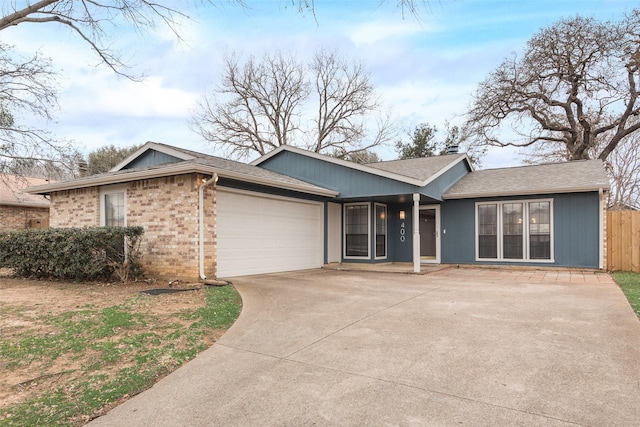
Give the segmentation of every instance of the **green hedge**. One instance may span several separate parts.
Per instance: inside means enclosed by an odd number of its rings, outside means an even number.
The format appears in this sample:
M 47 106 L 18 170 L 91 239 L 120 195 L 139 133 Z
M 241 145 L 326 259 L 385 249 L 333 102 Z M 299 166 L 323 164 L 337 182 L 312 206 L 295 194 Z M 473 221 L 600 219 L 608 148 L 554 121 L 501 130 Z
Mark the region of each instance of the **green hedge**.
M 11 268 L 17 276 L 36 278 L 49 278 L 69 280 L 108 280 L 113 279 L 128 280 L 142 275 L 139 246 L 141 237 L 144 231 L 142 227 L 101 227 L 97 228 L 61 228 L 33 229 L 0 233 L 0 267 Z

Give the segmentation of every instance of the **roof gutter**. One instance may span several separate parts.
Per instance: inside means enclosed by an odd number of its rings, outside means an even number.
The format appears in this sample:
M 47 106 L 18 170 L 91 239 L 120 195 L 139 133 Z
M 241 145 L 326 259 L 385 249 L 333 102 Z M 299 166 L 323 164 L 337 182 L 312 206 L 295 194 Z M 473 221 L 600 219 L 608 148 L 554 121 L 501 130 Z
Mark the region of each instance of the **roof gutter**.
M 148 169 L 109 175 L 103 175 L 70 181 L 35 186 L 27 188 L 23 192 L 31 194 L 48 194 L 52 192 L 106 185 L 128 182 L 138 180 L 149 179 L 172 175 L 176 175 L 184 173 L 198 173 L 211 174 L 213 169 L 198 165 L 188 164 L 190 165 L 179 164 L 160 168 Z
M 521 191 L 516 190 L 500 192 L 485 192 L 454 194 L 443 194 L 443 199 L 446 200 L 465 199 L 476 198 L 497 197 L 516 196 L 530 195 L 547 194 L 558 194 L 578 192 L 584 192 L 607 191 L 609 188 L 605 186 L 600 186 L 596 187 L 579 187 L 567 188 L 523 190 Z
M 0 206 L 24 207 L 27 208 L 50 208 L 50 204 L 48 201 L 45 203 L 30 202 L 8 201 L 0 201 Z
M 209 175 L 213 173 L 213 168 L 204 165 L 192 164 L 185 165 L 180 164 L 173 166 L 166 166 L 161 168 L 110 175 L 65 182 L 48 184 L 30 187 L 22 191 L 31 194 L 49 194 L 56 191 L 62 191 L 72 189 L 92 187 L 127 182 L 138 180 L 149 179 L 185 173 L 201 173 Z M 337 196 L 338 192 L 332 190 L 319 187 L 315 188 L 311 188 L 294 183 L 289 183 L 260 177 L 260 178 L 232 171 L 224 170 L 221 175 L 226 178 L 230 178 L 253 183 L 291 190 L 309 194 L 331 197 Z
M 218 180 L 218 175 L 215 171 L 211 178 L 200 185 L 198 190 L 199 202 L 199 272 L 201 280 L 206 280 L 207 278 L 204 271 L 204 261 L 205 257 L 204 248 L 204 188 L 211 184 L 215 185 Z

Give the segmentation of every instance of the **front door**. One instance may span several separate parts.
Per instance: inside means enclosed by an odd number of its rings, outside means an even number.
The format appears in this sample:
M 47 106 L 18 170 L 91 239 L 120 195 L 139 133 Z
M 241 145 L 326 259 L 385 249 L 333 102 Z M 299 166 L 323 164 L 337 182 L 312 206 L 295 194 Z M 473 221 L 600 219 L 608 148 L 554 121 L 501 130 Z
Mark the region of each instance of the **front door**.
M 440 263 L 440 207 L 437 205 L 420 206 L 419 215 L 420 252 L 421 263 Z

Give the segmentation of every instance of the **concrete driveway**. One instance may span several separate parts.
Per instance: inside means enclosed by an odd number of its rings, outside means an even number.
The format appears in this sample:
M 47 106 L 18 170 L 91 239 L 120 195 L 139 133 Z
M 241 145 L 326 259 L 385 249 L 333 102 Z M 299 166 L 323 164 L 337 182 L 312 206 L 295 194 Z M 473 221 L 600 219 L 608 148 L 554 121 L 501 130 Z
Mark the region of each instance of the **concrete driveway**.
M 496 426 L 640 426 L 640 323 L 617 286 L 607 274 L 463 268 L 442 270 L 420 275 L 318 270 L 237 278 L 233 281 L 243 298 L 244 308 L 239 320 L 217 344 L 154 386 L 91 423 L 95 426 L 358 426 Z

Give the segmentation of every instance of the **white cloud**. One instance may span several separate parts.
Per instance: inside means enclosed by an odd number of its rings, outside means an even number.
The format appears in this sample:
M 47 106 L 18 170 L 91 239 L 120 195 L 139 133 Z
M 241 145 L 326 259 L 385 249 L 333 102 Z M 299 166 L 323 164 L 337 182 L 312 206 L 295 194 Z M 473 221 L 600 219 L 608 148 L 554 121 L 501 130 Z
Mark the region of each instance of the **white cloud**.
M 71 85 L 61 94 L 60 101 L 63 110 L 68 113 L 74 113 L 82 116 L 102 114 L 109 114 L 138 117 L 155 117 L 159 119 L 166 117 L 185 117 L 197 99 L 197 94 L 192 93 L 164 86 L 161 78 L 157 76 L 150 77 L 141 82 L 134 82 L 123 78 L 119 78 L 105 71 L 82 78 L 75 79 Z
M 412 21 L 387 21 L 378 20 L 363 23 L 355 26 L 347 31 L 351 40 L 356 47 L 360 47 L 364 45 L 371 45 L 387 39 L 412 36 L 416 34 L 428 32 L 428 28 L 418 22 Z

